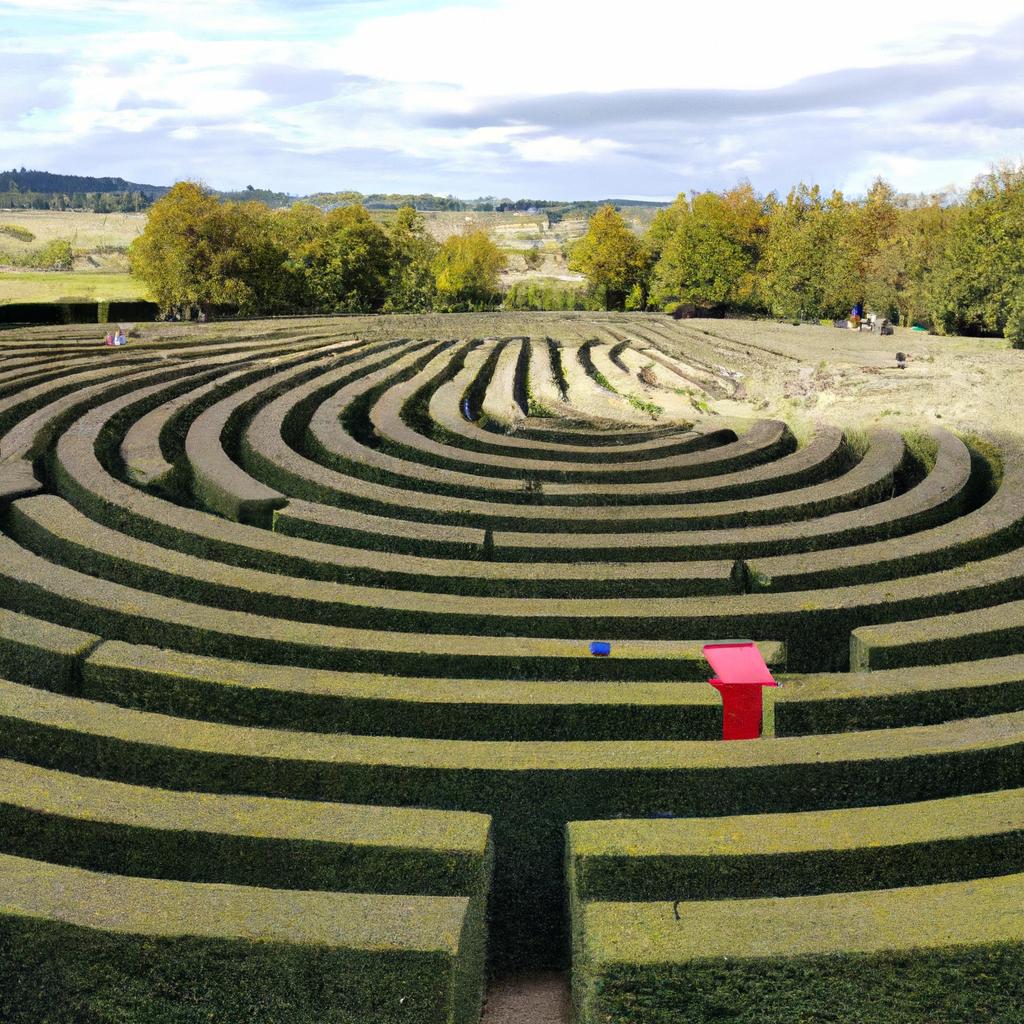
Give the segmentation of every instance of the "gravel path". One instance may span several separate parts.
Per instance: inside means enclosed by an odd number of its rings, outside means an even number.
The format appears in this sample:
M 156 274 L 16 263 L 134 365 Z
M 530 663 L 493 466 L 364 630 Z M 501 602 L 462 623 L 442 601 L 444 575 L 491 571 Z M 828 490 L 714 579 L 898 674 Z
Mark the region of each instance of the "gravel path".
M 494 979 L 489 986 L 482 1024 L 570 1024 L 570 997 L 568 977 L 565 973 L 549 971 L 518 974 Z

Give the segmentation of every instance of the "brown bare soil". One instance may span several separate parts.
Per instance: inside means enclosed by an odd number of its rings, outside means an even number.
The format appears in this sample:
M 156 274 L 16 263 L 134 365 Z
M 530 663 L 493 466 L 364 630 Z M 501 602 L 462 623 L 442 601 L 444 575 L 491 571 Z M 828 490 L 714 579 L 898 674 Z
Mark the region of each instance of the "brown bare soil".
M 518 974 L 493 980 L 488 991 L 482 1024 L 569 1024 L 571 1017 L 571 1007 L 568 977 L 565 973 L 549 971 Z

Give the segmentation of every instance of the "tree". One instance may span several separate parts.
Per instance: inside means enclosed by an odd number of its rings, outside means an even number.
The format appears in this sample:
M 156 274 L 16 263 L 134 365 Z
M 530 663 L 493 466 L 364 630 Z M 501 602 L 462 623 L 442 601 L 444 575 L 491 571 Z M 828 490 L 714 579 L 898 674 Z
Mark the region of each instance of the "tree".
M 327 312 L 377 312 L 382 309 L 388 296 L 393 256 L 393 247 L 389 238 L 360 204 L 334 210 L 325 217 L 321 229 L 311 240 L 299 245 L 295 257 L 303 272 L 309 296 L 317 310 Z
M 507 264 L 506 257 L 485 231 L 480 230 L 448 238 L 440 247 L 432 263 L 439 307 L 449 311 L 482 309 L 496 305 L 499 300 L 499 275 Z
M 719 194 L 709 192 L 694 196 L 690 203 L 677 201 L 673 204 L 668 237 L 654 239 L 660 255 L 652 271 L 651 298 L 660 307 L 673 300 L 700 306 L 723 306 L 747 308 L 753 305 L 756 289 L 756 269 L 766 222 L 763 202 L 757 198 L 750 184 L 743 184 L 728 192 Z M 666 221 L 657 225 L 658 232 L 665 231 Z
M 913 205 L 904 200 L 897 212 L 897 219 L 893 231 L 881 240 L 877 250 L 868 262 L 864 281 L 864 298 L 869 307 L 906 326 L 930 321 L 931 297 L 929 287 L 929 274 L 939 261 L 947 243 L 949 232 L 960 208 L 946 205 L 939 196 L 935 196 Z
M 660 258 L 665 247 L 677 230 L 684 219 L 689 216 L 690 210 L 689 200 L 685 193 L 680 193 L 671 205 L 657 211 L 652 220 L 645 237 L 645 241 L 649 251 L 650 258 L 655 265 Z
M 846 227 L 850 236 L 848 243 L 856 263 L 856 270 L 861 283 L 866 279 L 871 263 L 882 246 L 895 233 L 899 220 L 896 191 L 883 178 L 878 178 L 873 183 L 862 203 L 849 205 L 849 215 L 846 219 Z
M 322 210 L 307 202 L 298 202 L 287 208 L 277 211 L 268 220 L 269 229 L 275 242 L 287 254 L 278 288 L 281 308 L 293 312 L 315 310 L 315 304 L 310 291 L 305 266 L 301 254 L 304 249 L 312 244 L 323 233 L 326 217 Z
M 133 242 L 129 252 L 131 272 L 146 284 L 162 309 L 198 307 L 209 312 L 210 305 L 231 305 L 245 312 L 261 312 L 271 307 L 286 252 L 275 244 L 266 221 L 269 212 L 260 204 L 224 204 L 195 182 L 179 182 L 152 207 L 143 233 Z
M 1008 165 L 996 169 L 976 182 L 950 232 L 948 243 L 930 282 L 932 316 L 936 327 L 944 333 L 976 332 L 986 334 L 1005 333 L 1024 283 L 1024 165 L 1017 167 Z
M 568 267 L 585 275 L 591 288 L 603 295 L 606 310 L 624 308 L 627 297 L 633 288 L 639 286 L 641 290 L 646 290 L 646 277 L 649 266 L 649 255 L 643 243 L 629 228 L 614 206 L 607 204 L 598 209 L 591 219 L 585 236 L 573 246 Z
M 835 317 L 848 311 L 853 303 L 861 299 L 861 282 L 850 222 L 851 209 L 839 191 L 825 199 L 819 187 L 801 183 L 790 192 L 785 202 L 774 204 L 768 216 L 768 231 L 761 268 L 762 287 L 767 305 L 774 315 L 789 318 L 804 316 L 812 318 Z
M 1007 322 L 1004 331 L 1006 338 L 1012 342 L 1015 348 L 1024 348 L 1024 283 L 1022 285 L 1009 309 Z
M 407 205 L 399 209 L 388 227 L 388 234 L 392 245 L 393 263 L 389 292 L 384 311 L 398 311 L 421 312 L 432 308 L 437 293 L 433 265 L 438 252 L 438 243 L 427 231 L 425 219 L 411 206 Z

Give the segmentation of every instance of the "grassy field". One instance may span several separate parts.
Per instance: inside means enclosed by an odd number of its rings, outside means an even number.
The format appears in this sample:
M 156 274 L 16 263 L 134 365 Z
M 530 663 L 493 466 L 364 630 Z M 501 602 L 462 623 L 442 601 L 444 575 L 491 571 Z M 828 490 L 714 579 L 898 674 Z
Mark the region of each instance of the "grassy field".
M 118 300 L 148 299 L 144 286 L 126 273 L 9 271 L 0 273 L 0 304 L 27 302 Z
M 89 251 L 102 246 L 127 246 L 144 230 L 146 219 L 145 213 L 123 213 L 101 214 L 73 211 L 40 211 L 0 210 L 0 225 L 11 225 L 26 229 L 35 236 L 35 242 L 23 243 L 6 236 L 0 236 L 0 248 L 13 252 L 44 244 L 55 239 L 68 239 L 76 251 Z
M 25 229 L 34 236 L 31 240 L 22 240 L 0 232 L 0 303 L 17 302 L 43 302 L 69 298 L 92 299 L 131 299 L 144 297 L 142 288 L 128 276 L 126 249 L 145 227 L 146 214 L 100 214 L 72 211 L 24 211 L 0 210 L 0 225 Z M 69 240 L 75 255 L 73 273 L 28 272 L 15 265 L 16 260 L 56 239 Z

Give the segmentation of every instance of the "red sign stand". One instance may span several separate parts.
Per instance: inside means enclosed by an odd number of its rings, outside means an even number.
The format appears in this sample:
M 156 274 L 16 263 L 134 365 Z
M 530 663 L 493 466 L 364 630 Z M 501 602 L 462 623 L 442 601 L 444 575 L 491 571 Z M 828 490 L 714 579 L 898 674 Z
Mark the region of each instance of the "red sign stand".
M 778 686 L 755 644 L 751 642 L 738 643 L 712 644 L 703 646 L 703 652 L 717 676 L 708 682 L 721 693 L 723 701 L 723 740 L 755 739 L 761 736 L 763 717 L 763 688 Z

